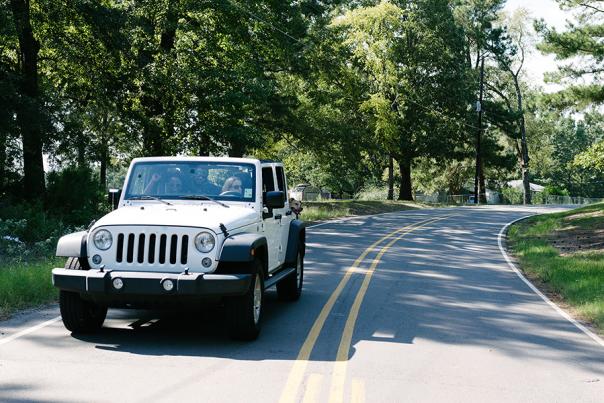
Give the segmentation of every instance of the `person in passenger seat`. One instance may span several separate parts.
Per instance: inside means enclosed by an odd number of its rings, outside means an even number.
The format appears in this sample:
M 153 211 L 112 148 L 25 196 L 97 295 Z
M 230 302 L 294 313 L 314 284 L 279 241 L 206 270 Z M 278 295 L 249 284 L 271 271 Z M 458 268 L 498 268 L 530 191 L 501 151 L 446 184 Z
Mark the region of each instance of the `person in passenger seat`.
M 204 166 L 198 166 L 194 171 L 193 175 L 192 186 L 192 192 L 195 194 L 200 194 L 213 196 L 217 195 L 221 192 L 221 188 L 213 183 L 208 179 L 208 169 Z

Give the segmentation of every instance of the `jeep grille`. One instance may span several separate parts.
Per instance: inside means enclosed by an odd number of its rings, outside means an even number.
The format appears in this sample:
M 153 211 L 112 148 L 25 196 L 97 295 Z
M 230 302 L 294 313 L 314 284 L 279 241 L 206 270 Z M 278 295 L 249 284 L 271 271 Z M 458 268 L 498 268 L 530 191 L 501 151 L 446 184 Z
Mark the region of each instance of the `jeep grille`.
M 147 235 L 143 233 L 119 233 L 117 239 L 116 260 L 119 264 L 124 261 L 128 263 L 151 264 L 177 264 L 177 258 L 182 265 L 187 264 L 188 254 L 188 245 L 189 235 L 163 234 L 151 234 Z

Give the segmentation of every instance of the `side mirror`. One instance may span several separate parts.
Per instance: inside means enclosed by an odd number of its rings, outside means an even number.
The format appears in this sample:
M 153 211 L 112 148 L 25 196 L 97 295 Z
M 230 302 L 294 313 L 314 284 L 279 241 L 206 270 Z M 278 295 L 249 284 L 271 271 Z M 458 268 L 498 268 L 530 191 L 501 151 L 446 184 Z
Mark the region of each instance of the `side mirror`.
M 280 191 L 268 191 L 270 192 L 266 192 L 265 199 L 265 204 L 269 209 L 278 208 L 283 208 L 285 204 L 285 196 L 284 192 Z
M 108 192 L 108 202 L 112 207 L 113 210 L 117 209 L 121 195 L 121 189 L 109 189 Z

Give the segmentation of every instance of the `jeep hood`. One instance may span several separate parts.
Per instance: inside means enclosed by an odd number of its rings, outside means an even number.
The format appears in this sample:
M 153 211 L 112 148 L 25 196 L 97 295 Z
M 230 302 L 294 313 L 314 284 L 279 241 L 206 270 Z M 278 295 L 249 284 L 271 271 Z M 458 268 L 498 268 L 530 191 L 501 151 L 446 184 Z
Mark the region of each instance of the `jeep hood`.
M 220 224 L 224 224 L 228 230 L 251 224 L 258 221 L 258 213 L 251 208 L 232 205 L 228 208 L 215 204 L 205 203 L 201 205 L 152 205 L 148 204 L 122 207 L 106 215 L 95 223 L 94 228 L 102 226 L 127 225 L 175 226 L 211 228 L 216 233 L 220 232 Z

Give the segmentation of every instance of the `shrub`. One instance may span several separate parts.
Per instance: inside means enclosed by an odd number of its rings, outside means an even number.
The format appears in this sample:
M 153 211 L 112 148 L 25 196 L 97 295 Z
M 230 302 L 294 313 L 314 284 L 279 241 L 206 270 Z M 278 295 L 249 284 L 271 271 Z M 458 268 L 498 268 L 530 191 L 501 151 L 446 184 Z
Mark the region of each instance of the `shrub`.
M 69 167 L 61 171 L 52 172 L 48 174 L 48 181 L 46 207 L 50 214 L 62 217 L 67 224 L 74 225 L 81 225 L 88 222 L 93 218 L 97 217 L 100 213 L 106 209 L 104 192 L 100 187 L 91 169 L 86 168 Z
M 506 188 L 502 188 L 501 192 L 503 200 L 503 203 L 508 204 L 521 204 L 523 201 L 523 191 L 515 188 L 509 187 L 504 187 Z
M 568 196 L 570 195 L 569 191 L 565 188 L 553 185 L 546 185 L 544 191 L 545 195 L 551 195 Z
M 48 183 L 46 203 L 38 202 L 19 202 L 7 199 L 0 200 L 0 262 L 13 261 L 29 261 L 53 255 L 59 237 L 65 234 L 86 228 L 91 220 L 103 215 L 109 209 L 91 171 L 87 169 L 68 168 L 64 170 L 48 174 Z

